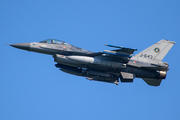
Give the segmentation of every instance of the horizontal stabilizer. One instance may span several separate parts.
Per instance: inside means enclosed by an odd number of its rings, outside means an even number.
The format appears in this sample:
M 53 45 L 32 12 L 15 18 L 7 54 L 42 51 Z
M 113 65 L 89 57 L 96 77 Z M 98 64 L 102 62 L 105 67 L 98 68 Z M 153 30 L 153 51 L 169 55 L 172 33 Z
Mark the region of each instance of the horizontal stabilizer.
M 143 78 L 143 79 L 148 85 L 155 86 L 159 86 L 162 80 L 163 79 L 153 79 Z

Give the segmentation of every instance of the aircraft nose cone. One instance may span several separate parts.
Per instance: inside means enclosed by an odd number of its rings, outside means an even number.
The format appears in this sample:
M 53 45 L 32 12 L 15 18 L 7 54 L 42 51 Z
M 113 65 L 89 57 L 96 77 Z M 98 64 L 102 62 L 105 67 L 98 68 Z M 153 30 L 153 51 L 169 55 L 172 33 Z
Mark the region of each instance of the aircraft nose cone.
M 17 44 L 11 44 L 10 46 L 21 49 L 26 50 L 30 50 L 30 43 L 19 43 Z

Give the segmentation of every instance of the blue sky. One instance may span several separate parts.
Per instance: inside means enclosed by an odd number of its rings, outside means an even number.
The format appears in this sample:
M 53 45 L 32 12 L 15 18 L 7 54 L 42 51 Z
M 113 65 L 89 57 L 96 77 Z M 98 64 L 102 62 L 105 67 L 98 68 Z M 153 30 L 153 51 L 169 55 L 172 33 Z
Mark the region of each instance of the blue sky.
M 140 0 L 136 1 L 132 0 L 93 0 L 89 1 L 81 0 L 48 0 L 44 1 L 40 0 L 23 1 L 19 0 L 0 0 L 0 48 L 1 52 L 0 67 L 0 120 L 61 120 L 65 119 L 70 120 L 78 120 L 82 119 L 89 120 L 112 120 L 116 119 L 129 120 L 135 119 L 142 120 L 158 120 L 160 119 L 167 120 L 171 119 L 176 120 L 180 120 L 180 91 L 180 86 L 179 61 L 180 57 L 179 53 L 180 23 L 180 1 L 176 0 Z M 170 64 L 170 69 L 165 80 L 163 80 L 161 86 L 157 87 L 148 86 L 142 79 L 136 78 L 133 83 L 122 83 L 118 85 L 99 82 L 89 81 L 82 77 L 75 76 L 61 72 L 54 65 L 55 63 L 52 56 L 20 50 L 4 45 L 5 44 L 22 43 L 39 41 L 51 38 L 63 40 L 78 47 L 97 52 L 108 49 L 104 44 L 110 44 L 128 47 L 137 48 L 138 50 L 135 54 L 139 52 L 162 39 L 167 39 L 177 42 L 163 60 Z

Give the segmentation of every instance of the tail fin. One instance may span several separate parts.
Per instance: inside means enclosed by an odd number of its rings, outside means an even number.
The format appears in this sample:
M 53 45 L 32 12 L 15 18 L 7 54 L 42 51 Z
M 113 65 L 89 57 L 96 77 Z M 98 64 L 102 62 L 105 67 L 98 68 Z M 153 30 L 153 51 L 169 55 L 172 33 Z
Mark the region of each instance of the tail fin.
M 148 61 L 154 60 L 161 61 L 169 51 L 171 48 L 175 43 L 175 42 L 167 40 L 160 40 L 160 41 L 154 44 L 141 52 L 132 57 L 133 60 L 136 60 L 144 62 L 150 62 Z

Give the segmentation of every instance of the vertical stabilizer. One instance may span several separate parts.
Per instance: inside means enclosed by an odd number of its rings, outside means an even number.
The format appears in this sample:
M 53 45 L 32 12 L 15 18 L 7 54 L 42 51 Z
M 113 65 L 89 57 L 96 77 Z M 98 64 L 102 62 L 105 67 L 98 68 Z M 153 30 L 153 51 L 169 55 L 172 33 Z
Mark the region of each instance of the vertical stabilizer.
M 161 61 L 169 51 L 175 43 L 175 42 L 167 40 L 160 40 L 160 41 L 154 44 L 141 52 L 132 57 L 133 60 L 136 60 L 144 62 L 148 62 L 152 60 Z

